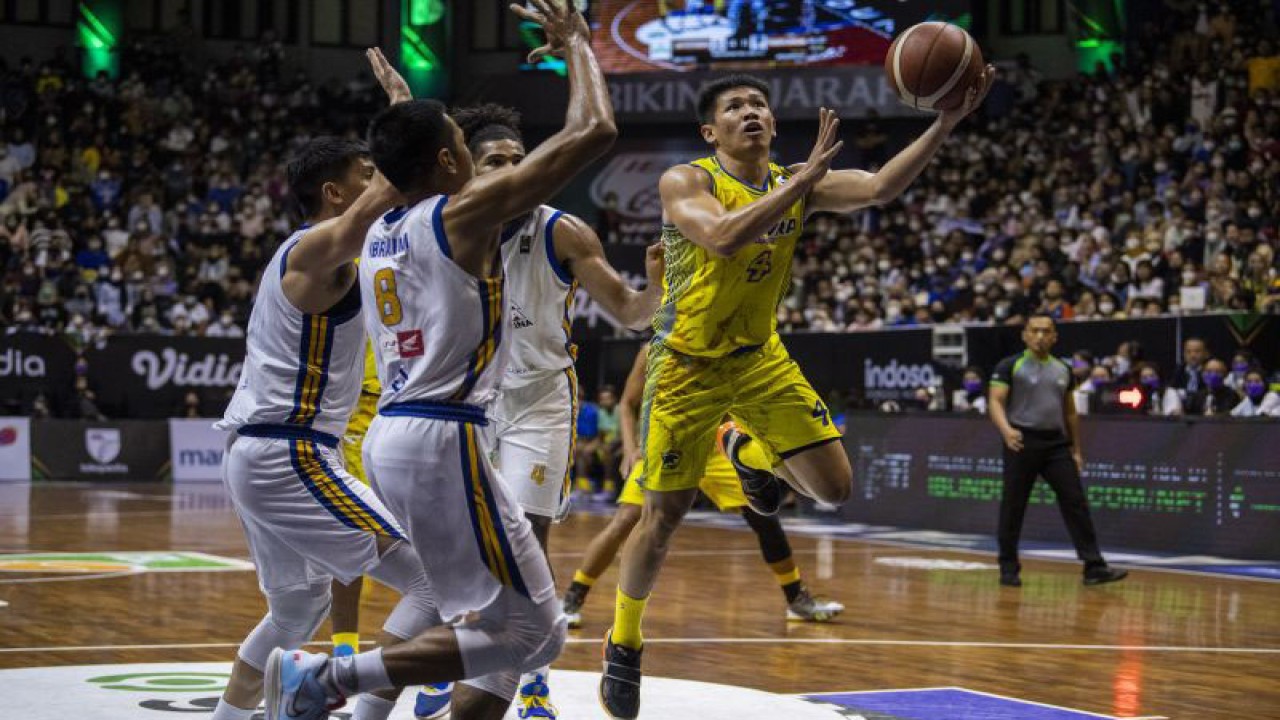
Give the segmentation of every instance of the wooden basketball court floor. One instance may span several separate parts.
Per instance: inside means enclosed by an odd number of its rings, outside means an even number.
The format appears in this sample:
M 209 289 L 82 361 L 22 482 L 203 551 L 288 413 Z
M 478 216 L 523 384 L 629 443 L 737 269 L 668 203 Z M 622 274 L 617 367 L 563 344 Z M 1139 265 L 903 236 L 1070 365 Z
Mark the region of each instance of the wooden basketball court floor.
M 843 710 L 830 709 L 831 718 L 1073 718 L 1077 717 L 1280 718 L 1280 583 L 1135 569 L 1127 582 L 1085 589 L 1076 564 L 1028 560 L 1022 590 L 998 587 L 991 556 L 822 538 L 791 538 L 806 580 L 818 593 L 842 600 L 849 610 L 830 625 L 787 623 L 781 592 L 762 561 L 751 533 L 707 527 L 682 528 L 647 614 L 645 674 L 783 694 L 847 693 Z M 14 707 L 13 694 L 56 666 L 100 666 L 107 686 L 129 676 L 132 664 L 226 662 L 265 609 L 253 573 L 243 569 L 247 551 L 238 522 L 220 486 L 38 484 L 0 490 L 0 647 L 0 718 L 105 717 L 87 695 L 83 714 L 49 713 L 39 697 Z M 574 632 L 556 668 L 598 672 L 601 637 L 611 617 L 616 565 L 600 581 L 586 608 L 584 629 Z M 560 581 L 571 576 L 582 547 L 606 521 L 600 515 L 578 514 L 553 532 L 553 564 Z M 366 590 L 362 627 L 370 638 L 396 598 L 385 587 Z M 142 702 L 131 718 L 199 717 L 212 711 L 208 698 L 171 714 Z M 646 684 L 646 708 L 681 689 Z M 159 692 L 180 690 L 197 679 L 155 679 Z M 913 698 L 914 704 L 862 705 L 862 699 Z M 867 693 L 922 688 L 964 688 L 947 693 Z M 22 558 L 20 553 L 73 553 L 80 557 Z M 566 717 L 602 717 L 593 709 Z M 965 705 L 967 697 L 993 700 Z

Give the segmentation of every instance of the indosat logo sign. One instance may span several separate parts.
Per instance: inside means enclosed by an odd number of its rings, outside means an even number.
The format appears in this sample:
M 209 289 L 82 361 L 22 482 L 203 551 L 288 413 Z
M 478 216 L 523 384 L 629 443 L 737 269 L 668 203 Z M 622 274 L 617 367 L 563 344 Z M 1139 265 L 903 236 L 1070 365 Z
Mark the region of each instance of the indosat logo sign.
M 885 365 L 879 365 L 870 359 L 865 359 L 863 377 L 865 398 L 873 400 L 895 400 L 911 398 L 916 390 L 940 384 L 942 379 L 930 363 L 911 364 L 900 364 L 895 358 Z

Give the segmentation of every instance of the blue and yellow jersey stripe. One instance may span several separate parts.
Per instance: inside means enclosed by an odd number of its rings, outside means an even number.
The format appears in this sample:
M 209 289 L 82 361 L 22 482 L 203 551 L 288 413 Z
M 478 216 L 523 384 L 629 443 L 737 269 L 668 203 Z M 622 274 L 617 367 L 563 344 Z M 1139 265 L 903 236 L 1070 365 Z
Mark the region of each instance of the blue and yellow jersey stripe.
M 579 410 L 578 381 L 574 366 L 563 369 L 567 379 L 570 398 L 570 408 L 571 412 L 569 437 L 570 439 L 564 479 L 562 486 L 562 504 L 572 491 L 572 477 L 575 465 L 576 451 L 577 423 Z
M 576 292 L 578 287 L 578 281 L 575 279 L 570 285 L 566 293 L 563 311 L 562 324 L 562 328 L 565 338 L 565 348 L 568 355 L 572 360 L 576 361 L 577 357 L 577 346 L 571 340 L 573 316 L 573 308 L 576 296 Z
M 504 295 L 504 276 L 493 278 L 478 279 L 483 330 L 482 341 L 472 355 L 463 383 L 451 399 L 454 403 L 466 401 L 481 376 L 491 364 L 501 342 Z
M 395 524 L 369 507 L 328 464 L 320 455 L 317 445 L 312 440 L 290 440 L 291 461 L 295 471 L 302 480 L 309 493 L 339 521 L 351 528 L 399 539 L 404 538 Z
M 292 411 L 288 422 L 309 426 L 315 419 L 328 380 L 328 367 L 332 353 L 334 328 L 329 317 L 325 315 L 304 315 L 299 353 L 300 357 Z
M 463 476 L 467 484 L 467 499 L 475 537 L 481 556 L 489 570 L 498 581 L 525 596 L 530 597 L 505 532 L 489 479 L 481 461 L 481 452 L 474 424 L 468 423 L 458 423 L 461 443 L 461 461 Z

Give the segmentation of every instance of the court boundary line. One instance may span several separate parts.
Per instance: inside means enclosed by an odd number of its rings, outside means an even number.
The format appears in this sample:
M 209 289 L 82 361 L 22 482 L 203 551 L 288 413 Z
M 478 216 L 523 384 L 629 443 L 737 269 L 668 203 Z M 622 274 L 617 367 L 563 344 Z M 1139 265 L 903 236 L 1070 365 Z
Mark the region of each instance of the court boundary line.
M 842 691 L 828 691 L 796 694 L 799 698 L 820 698 L 824 696 L 842 696 L 847 695 L 921 692 L 947 690 L 960 691 L 1008 701 L 1087 715 L 1106 720 L 1121 720 L 1116 716 L 1031 700 L 959 686 L 939 686 L 935 687 L 907 688 L 894 688 L 882 690 Z M 1122 720 L 1170 720 L 1167 716 L 1152 715 L 1146 716 L 1127 717 Z
M 1280 648 L 1208 647 L 1197 646 L 1123 645 L 1039 643 L 1016 643 L 985 641 L 945 641 L 857 638 L 751 638 L 747 637 L 687 638 L 647 638 L 645 644 L 664 645 L 741 645 L 761 644 L 824 645 L 856 645 L 865 646 L 1024 649 L 1102 652 L 1137 652 L 1280 655 Z M 241 641 L 233 642 L 71 646 L 55 646 L 12 648 L 0 648 L 0 654 L 51 652 L 87 652 L 239 648 Z M 566 644 L 576 645 L 599 644 L 598 638 L 567 638 Z M 329 641 L 313 641 L 305 645 L 330 645 Z M 373 641 L 362 641 L 362 645 L 374 645 Z

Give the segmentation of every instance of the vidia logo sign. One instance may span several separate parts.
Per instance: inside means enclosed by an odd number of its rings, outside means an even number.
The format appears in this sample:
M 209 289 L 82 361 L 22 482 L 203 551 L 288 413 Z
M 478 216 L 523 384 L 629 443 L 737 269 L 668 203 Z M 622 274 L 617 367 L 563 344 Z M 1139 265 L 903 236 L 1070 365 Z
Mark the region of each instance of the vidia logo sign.
M 26 353 L 12 347 L 0 354 L 0 377 L 38 378 L 47 376 L 47 365 L 43 356 Z

